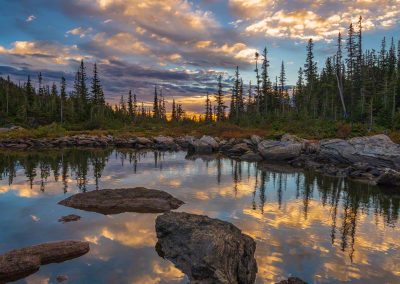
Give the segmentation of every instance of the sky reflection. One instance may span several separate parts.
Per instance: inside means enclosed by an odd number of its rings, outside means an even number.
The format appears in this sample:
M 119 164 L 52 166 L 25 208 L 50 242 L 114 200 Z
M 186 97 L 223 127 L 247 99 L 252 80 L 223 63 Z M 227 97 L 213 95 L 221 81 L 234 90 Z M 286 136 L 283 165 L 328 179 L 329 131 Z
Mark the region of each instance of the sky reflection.
M 206 159 L 188 159 L 185 152 L 172 153 L 101 150 L 68 150 L 59 151 L 13 152 L 0 153 L 0 206 L 4 212 L 0 217 L 0 253 L 10 249 L 53 240 L 72 239 L 91 241 L 91 251 L 83 257 L 63 263 L 45 266 L 37 273 L 19 283 L 52 283 L 59 274 L 68 275 L 71 283 L 187 283 L 186 277 L 168 261 L 159 257 L 154 248 L 157 240 L 154 227 L 157 214 L 127 213 L 109 216 L 58 206 L 57 202 L 76 192 L 100 189 L 139 186 L 164 190 L 185 202 L 179 211 L 202 214 L 231 222 L 257 241 L 256 257 L 259 269 L 256 283 L 272 283 L 292 275 L 298 276 L 311 283 L 396 283 L 400 281 L 399 224 L 398 219 L 400 196 L 385 194 L 381 189 L 340 179 L 324 177 L 308 172 L 301 172 L 282 167 L 234 161 L 216 156 Z M 57 222 L 58 217 L 72 213 L 82 215 L 79 222 L 63 224 Z

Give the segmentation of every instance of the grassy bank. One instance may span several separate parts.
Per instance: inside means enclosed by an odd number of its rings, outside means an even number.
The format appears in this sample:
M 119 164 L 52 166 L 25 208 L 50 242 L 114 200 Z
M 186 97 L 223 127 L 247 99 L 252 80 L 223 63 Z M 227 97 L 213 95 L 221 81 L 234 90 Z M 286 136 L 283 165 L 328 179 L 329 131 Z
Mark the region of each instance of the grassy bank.
M 320 120 L 294 121 L 277 120 L 271 123 L 266 123 L 257 127 L 245 126 L 240 126 L 228 123 L 214 123 L 208 124 L 204 123 L 184 122 L 180 123 L 164 122 L 149 122 L 140 124 L 109 129 L 83 130 L 76 126 L 72 127 L 64 127 L 59 124 L 53 124 L 32 129 L 22 129 L 5 132 L 0 133 L 0 139 L 9 138 L 38 138 L 68 136 L 81 134 L 100 135 L 112 135 L 116 137 L 151 136 L 163 135 L 176 137 L 186 135 L 200 136 L 205 135 L 217 136 L 227 138 L 249 137 L 250 135 L 254 134 L 267 138 L 274 138 L 285 133 L 291 133 L 307 139 L 340 138 L 347 138 L 370 135 L 381 133 L 388 134 L 395 142 L 400 143 L 400 131 L 392 131 L 381 128 L 376 128 L 369 131 L 368 126 L 361 124 L 352 124 L 341 122 L 334 123 Z

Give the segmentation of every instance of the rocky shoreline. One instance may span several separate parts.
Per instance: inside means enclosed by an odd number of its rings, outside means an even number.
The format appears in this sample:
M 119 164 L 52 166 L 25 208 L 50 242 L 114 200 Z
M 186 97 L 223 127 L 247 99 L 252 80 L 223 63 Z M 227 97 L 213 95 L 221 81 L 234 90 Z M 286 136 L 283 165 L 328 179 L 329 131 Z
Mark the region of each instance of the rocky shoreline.
M 373 184 L 379 184 L 392 187 L 400 187 L 400 145 L 393 143 L 387 135 L 378 135 L 367 137 L 359 137 L 346 140 L 341 139 L 309 140 L 303 139 L 293 135 L 285 134 L 277 140 L 266 140 L 254 135 L 248 138 L 239 138 L 223 139 L 218 137 L 204 136 L 200 138 L 185 136 L 176 138 L 165 136 L 160 136 L 149 138 L 144 137 L 118 138 L 111 136 L 100 136 L 80 135 L 55 138 L 46 138 L 6 139 L 0 140 L 0 149 L 14 149 L 24 150 L 46 148 L 85 147 L 115 147 L 139 149 L 150 149 L 166 151 L 186 150 L 189 155 L 199 155 L 219 153 L 234 159 L 253 162 L 265 161 L 270 162 L 283 162 L 299 168 L 314 170 L 330 176 L 345 177 L 364 181 Z

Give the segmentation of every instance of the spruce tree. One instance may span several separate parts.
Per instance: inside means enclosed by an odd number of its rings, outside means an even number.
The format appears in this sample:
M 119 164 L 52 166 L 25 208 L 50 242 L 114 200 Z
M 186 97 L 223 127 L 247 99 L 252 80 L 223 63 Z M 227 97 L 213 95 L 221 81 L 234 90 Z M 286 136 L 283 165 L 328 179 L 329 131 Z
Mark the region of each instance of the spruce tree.
M 64 121 L 64 112 L 66 101 L 66 81 L 64 77 L 64 76 L 61 77 L 60 94 L 60 122 L 63 123 Z
M 271 83 L 269 77 L 268 69 L 270 65 L 269 66 L 268 52 L 266 46 L 263 51 L 263 58 L 262 67 L 261 82 L 262 86 L 261 87 L 261 98 L 260 102 L 261 112 L 265 114 L 269 113 L 268 112 L 270 96 L 269 97 L 269 92 L 271 88 Z
M 132 120 L 134 116 L 134 110 L 133 103 L 132 94 L 131 90 L 129 90 L 128 99 L 128 110 L 129 118 Z
M 157 88 L 155 85 L 154 93 L 153 110 L 153 117 L 156 118 L 160 118 L 159 107 L 159 102 L 158 97 Z
M 103 92 L 99 77 L 96 63 L 94 63 L 93 72 L 92 84 L 91 89 L 91 103 L 95 105 L 104 105 L 105 103 Z
M 218 87 L 216 95 L 215 95 L 217 107 L 216 105 L 216 120 L 219 122 L 224 120 L 225 118 L 225 107 L 226 109 L 224 102 L 224 94 L 222 88 L 222 75 L 219 75 L 218 77 L 218 81 L 217 85 Z
M 171 117 L 172 115 L 172 121 L 176 121 L 177 119 L 177 113 L 175 101 L 173 98 L 172 105 L 172 112 Z

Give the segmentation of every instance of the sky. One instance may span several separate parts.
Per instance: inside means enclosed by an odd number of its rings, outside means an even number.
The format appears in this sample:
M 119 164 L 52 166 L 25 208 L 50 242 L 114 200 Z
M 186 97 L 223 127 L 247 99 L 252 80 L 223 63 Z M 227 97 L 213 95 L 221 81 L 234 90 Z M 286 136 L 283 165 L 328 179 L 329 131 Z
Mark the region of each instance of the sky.
M 360 15 L 364 18 L 364 48 L 378 48 L 383 37 L 394 37 L 396 41 L 400 39 L 400 0 L 318 0 L 314 1 L 304 0 L 295 1 L 283 0 L 81 0 L 0 0 L 0 76 L 10 75 L 12 79 L 24 81 L 30 74 L 37 85 L 37 75 L 40 71 L 48 84 L 59 83 L 61 76 L 66 76 L 70 88 L 81 58 L 86 62 L 88 77 L 91 77 L 93 63 L 97 62 L 107 101 L 111 103 L 117 103 L 121 95 L 126 95 L 130 89 L 137 94 L 139 101 L 152 101 L 155 84 L 161 89 L 169 104 L 174 99 L 182 104 L 186 110 L 196 112 L 202 111 L 206 92 L 215 93 L 217 75 L 222 74 L 227 87 L 238 65 L 245 84 L 254 80 L 254 55 L 267 46 L 269 53 L 271 78 L 275 78 L 279 73 L 281 62 L 285 62 L 288 84 L 295 84 L 298 69 L 304 65 L 306 44 L 309 37 L 315 41 L 315 55 L 319 68 L 323 65 L 325 58 L 334 54 L 336 49 L 335 42 L 339 30 L 346 34 L 346 29 L 351 22 L 356 23 Z

